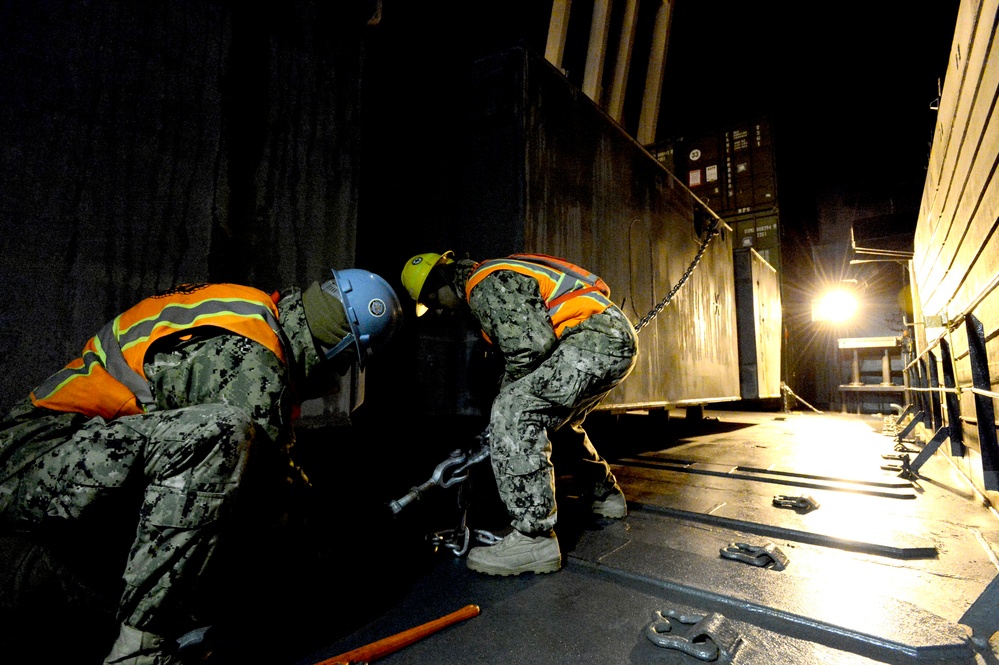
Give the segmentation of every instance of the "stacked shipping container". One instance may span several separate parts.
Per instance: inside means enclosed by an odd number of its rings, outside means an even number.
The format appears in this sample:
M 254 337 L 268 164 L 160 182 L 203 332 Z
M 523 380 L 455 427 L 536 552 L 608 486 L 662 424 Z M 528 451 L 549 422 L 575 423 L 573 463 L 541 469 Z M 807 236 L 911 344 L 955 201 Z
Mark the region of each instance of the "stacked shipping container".
M 770 121 L 765 118 L 735 125 L 696 137 L 680 139 L 667 146 L 654 147 L 650 150 L 664 165 L 679 177 L 700 200 L 729 224 L 736 232 L 734 248 L 753 248 L 780 273 L 781 269 L 780 242 L 773 135 Z

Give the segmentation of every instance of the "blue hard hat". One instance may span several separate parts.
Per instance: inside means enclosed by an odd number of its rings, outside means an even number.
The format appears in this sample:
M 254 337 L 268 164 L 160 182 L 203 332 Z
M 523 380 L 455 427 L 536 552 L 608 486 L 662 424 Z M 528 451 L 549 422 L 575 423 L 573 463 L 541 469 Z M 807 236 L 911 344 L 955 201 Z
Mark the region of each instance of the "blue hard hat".
M 384 347 L 398 332 L 403 320 L 403 309 L 396 293 L 386 280 L 374 273 L 360 269 L 331 270 L 332 278 L 322 284 L 322 289 L 340 301 L 344 308 L 358 355 L 358 363 L 361 368 L 376 349 Z M 338 350 L 329 352 L 333 356 Z

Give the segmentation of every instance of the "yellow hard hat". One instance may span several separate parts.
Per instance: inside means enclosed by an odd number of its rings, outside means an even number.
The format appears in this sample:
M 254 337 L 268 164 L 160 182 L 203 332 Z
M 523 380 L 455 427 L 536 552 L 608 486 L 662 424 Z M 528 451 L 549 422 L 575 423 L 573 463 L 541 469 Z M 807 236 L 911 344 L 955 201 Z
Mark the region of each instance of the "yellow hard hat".
M 432 253 L 425 253 L 414 256 L 404 266 L 401 276 L 403 286 L 416 303 L 416 316 L 421 316 L 426 313 L 427 307 L 418 300 L 423 287 L 432 269 L 438 265 L 453 263 L 453 251 L 447 251 L 442 254 Z

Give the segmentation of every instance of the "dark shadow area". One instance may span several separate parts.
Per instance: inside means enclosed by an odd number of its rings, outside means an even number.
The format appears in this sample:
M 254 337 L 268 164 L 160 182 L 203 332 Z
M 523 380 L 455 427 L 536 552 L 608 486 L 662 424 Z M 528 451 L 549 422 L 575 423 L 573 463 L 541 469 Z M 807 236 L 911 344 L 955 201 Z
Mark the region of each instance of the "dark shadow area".
M 755 413 L 764 412 L 780 412 L 783 407 L 782 400 L 779 396 L 774 398 L 747 399 L 717 404 L 707 405 L 704 408 L 706 414 L 719 411 L 732 412 L 751 412 Z
M 209 640 L 213 664 L 244 662 L 288 663 L 375 620 L 409 593 L 414 582 L 425 576 L 436 560 L 434 543 L 427 536 L 460 518 L 452 489 L 437 488 L 395 515 L 389 504 L 429 478 L 435 466 L 462 437 L 452 428 L 447 435 L 420 440 L 420 436 L 388 436 L 388 432 L 404 431 L 394 423 L 380 422 L 299 432 L 296 460 L 311 480 L 312 492 L 301 500 L 300 512 L 274 533 L 244 535 L 229 546 L 224 579 L 225 606 Z M 441 431 L 432 426 L 420 432 Z
M 109 541 L 98 538 L 67 538 L 58 543 L 45 537 L 16 534 L 0 534 L 0 626 L 0 652 L 5 662 L 12 664 L 71 662 L 96 665 L 102 661 L 118 630 L 114 614 L 120 588 L 114 575 L 107 577 L 106 566 L 80 565 L 97 561 L 95 544 L 105 546 Z
M 722 420 L 715 416 L 693 417 L 682 415 L 678 417 L 665 410 L 646 413 L 641 412 L 617 414 L 606 412 L 591 413 L 586 422 L 586 430 L 601 456 L 613 463 L 619 459 L 650 451 L 661 451 L 687 443 L 691 437 L 720 434 L 737 431 L 753 426 L 753 423 Z
M 232 520 L 192 603 L 202 628 L 210 625 L 203 640 L 185 651 L 186 662 L 219 665 L 248 662 L 289 663 L 376 620 L 410 593 L 413 583 L 425 577 L 441 556 L 429 536 L 440 530 L 454 529 L 462 519 L 461 495 L 487 497 L 469 504 L 470 510 L 484 516 L 494 508 L 495 488 L 488 464 L 481 465 L 462 487 L 434 488 L 396 515 L 389 504 L 432 476 L 435 467 L 455 447 L 469 446 L 475 437 L 460 423 L 436 423 L 410 428 L 380 417 L 375 424 L 360 416 L 356 425 L 299 431 L 295 459 L 309 477 L 312 488 L 289 497 L 279 488 L 270 494 L 244 488 L 252 500 Z M 57 538 L 0 537 L 0 622 L 0 649 L 12 664 L 60 662 L 101 663 L 119 630 L 115 612 L 121 591 L 121 575 L 135 527 L 122 528 L 122 519 L 134 519 L 123 504 L 119 514 L 62 530 Z M 477 517 L 492 526 L 497 519 Z M 388 431 L 404 433 L 396 437 L 387 436 Z

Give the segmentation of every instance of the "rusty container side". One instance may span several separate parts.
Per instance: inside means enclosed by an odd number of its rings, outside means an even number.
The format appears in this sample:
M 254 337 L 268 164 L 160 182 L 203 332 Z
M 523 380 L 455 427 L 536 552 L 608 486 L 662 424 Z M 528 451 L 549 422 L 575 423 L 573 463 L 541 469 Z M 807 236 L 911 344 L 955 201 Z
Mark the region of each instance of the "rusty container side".
M 485 258 L 522 250 L 563 256 L 600 274 L 611 286 L 613 297 L 635 324 L 652 312 L 684 275 L 698 251 L 704 227 L 713 220 L 719 227 L 697 268 L 673 298 L 639 333 L 641 351 L 635 371 L 600 407 L 605 410 L 655 408 L 735 400 L 740 398 L 732 231 L 660 163 L 548 63 L 530 51 L 514 48 L 476 61 L 471 78 L 466 138 L 470 151 L 462 176 L 462 225 L 455 233 L 472 258 Z

